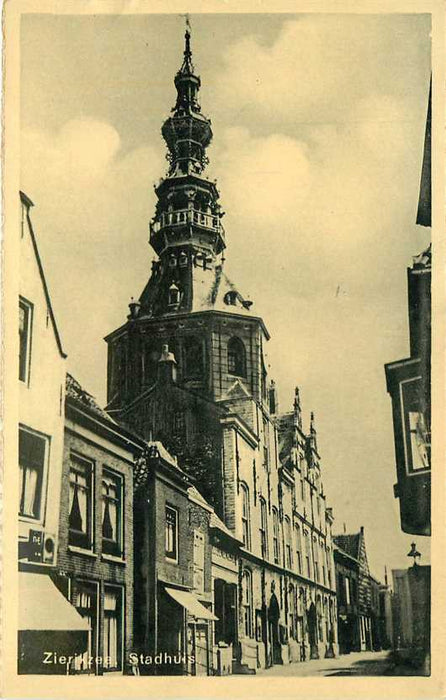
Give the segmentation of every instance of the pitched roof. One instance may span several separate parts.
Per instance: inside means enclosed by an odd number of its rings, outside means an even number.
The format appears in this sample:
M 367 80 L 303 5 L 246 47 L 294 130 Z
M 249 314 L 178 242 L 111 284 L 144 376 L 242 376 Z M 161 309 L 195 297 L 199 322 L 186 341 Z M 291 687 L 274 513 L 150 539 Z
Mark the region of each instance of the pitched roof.
M 27 208 L 27 221 L 31 240 L 38 268 L 47 305 L 48 311 L 59 352 L 62 357 L 66 358 L 67 356 L 63 349 L 60 336 L 56 322 L 55 316 L 53 310 L 48 288 L 38 247 L 36 238 L 29 213 L 29 209 L 34 205 L 27 195 L 21 191 L 19 192 L 21 201 Z
M 71 374 L 67 373 L 66 378 L 66 397 L 89 409 L 97 415 L 111 422 L 116 423 L 112 417 L 98 405 L 93 396 L 87 392 Z
M 356 559 L 359 559 L 360 547 L 360 533 L 356 533 L 354 534 L 350 534 L 334 535 L 333 540 L 338 547 L 345 552 L 350 556 Z

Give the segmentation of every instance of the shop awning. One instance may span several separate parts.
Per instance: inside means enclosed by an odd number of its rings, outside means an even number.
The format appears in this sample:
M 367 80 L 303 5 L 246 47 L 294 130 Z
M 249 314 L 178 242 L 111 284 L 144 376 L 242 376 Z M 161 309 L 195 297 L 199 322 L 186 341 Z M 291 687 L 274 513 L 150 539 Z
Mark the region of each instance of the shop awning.
M 219 619 L 208 609 L 200 603 L 194 595 L 190 592 L 166 587 L 165 590 L 171 598 L 172 598 L 197 619 L 214 620 L 214 621 Z
M 50 631 L 89 631 L 90 627 L 87 620 L 83 618 L 56 587 L 48 575 L 24 572 L 19 572 L 19 631 L 41 630 Z

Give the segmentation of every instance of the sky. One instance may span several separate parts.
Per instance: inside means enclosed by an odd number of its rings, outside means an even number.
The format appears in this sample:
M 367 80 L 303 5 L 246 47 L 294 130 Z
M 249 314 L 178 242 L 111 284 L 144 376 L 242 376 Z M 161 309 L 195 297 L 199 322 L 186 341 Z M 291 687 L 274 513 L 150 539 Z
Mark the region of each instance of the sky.
M 191 15 L 193 60 L 202 81 L 201 110 L 212 119 L 214 139 L 209 151 L 209 175 L 217 180 L 223 207 L 227 246 L 225 270 L 244 295 L 253 300 L 253 313 L 262 316 L 272 336 L 267 347 L 269 371 L 278 384 L 280 411 L 291 410 L 295 385 L 300 386 L 305 428 L 314 410 L 327 500 L 334 510 L 335 532 L 364 530 L 372 573 L 383 580 L 385 568 L 405 568 L 412 562 L 406 556 L 414 537 L 401 533 L 397 500 L 392 495 L 396 478 L 390 396 L 386 393 L 384 363 L 408 356 L 406 268 L 429 243 L 430 230 L 415 225 L 430 74 L 430 15 L 267 14 Z M 159 129 L 176 101 L 173 79 L 182 61 L 184 20 L 180 15 L 23 15 L 21 29 L 21 187 L 35 204 L 32 217 L 70 372 L 104 405 L 106 388 L 106 345 L 102 338 L 125 321 L 131 296 L 138 298 L 147 280 L 154 255 L 148 244 L 148 224 L 156 205 L 153 186 L 166 172 L 165 148 Z M 422 564 L 429 562 L 429 538 L 417 537 Z

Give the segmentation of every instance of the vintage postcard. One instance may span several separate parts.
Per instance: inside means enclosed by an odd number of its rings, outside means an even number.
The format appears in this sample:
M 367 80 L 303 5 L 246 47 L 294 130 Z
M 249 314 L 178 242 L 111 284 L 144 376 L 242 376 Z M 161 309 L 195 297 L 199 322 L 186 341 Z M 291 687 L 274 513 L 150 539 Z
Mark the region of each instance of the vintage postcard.
M 260 3 L 58 2 L 9 0 L 4 6 L 4 225 L 3 234 L 4 446 L 2 691 L 5 697 L 398 697 L 442 698 L 444 665 L 444 323 L 443 158 L 444 8 L 442 3 Z

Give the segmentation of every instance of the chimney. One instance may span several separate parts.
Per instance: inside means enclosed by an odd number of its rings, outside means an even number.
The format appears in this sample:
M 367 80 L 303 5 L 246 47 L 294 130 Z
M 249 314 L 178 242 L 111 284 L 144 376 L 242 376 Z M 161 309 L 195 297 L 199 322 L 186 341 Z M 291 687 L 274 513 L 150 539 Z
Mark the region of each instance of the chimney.
M 161 356 L 158 362 L 158 380 L 161 384 L 168 383 L 172 383 L 176 382 L 177 374 L 177 363 L 173 353 L 169 352 L 168 345 L 166 344 L 162 346 L 162 351 Z

